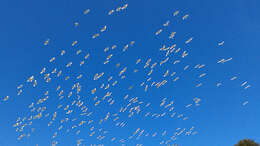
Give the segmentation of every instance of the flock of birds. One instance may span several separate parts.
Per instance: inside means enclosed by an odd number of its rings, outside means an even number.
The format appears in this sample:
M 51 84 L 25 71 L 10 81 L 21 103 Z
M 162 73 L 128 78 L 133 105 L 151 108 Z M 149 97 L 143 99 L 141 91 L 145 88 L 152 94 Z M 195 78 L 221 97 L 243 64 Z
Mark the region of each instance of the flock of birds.
M 208 74 L 203 68 L 207 68 L 207 64 L 194 64 L 190 63 L 182 66 L 181 62 L 190 55 L 189 50 L 180 48 L 175 44 L 166 44 L 158 48 L 158 53 L 165 54 L 161 58 L 138 58 L 135 60 L 130 60 L 131 64 L 127 66 L 116 57 L 122 54 L 127 54 L 128 49 L 136 46 L 136 41 L 130 41 L 123 46 L 113 45 L 105 47 L 103 52 L 105 57 L 102 62 L 98 62 L 88 50 L 80 49 L 79 42 L 76 40 L 71 43 L 71 47 L 66 50 L 60 50 L 60 53 L 55 56 L 50 58 L 48 64 L 37 74 L 30 76 L 21 84 L 17 86 L 17 96 L 23 96 L 25 88 L 38 88 L 41 92 L 28 106 L 29 114 L 18 117 L 13 126 L 16 130 L 18 134 L 18 141 L 30 136 L 38 130 L 33 125 L 41 120 L 46 121 L 46 126 L 55 131 L 50 138 L 52 146 L 58 145 L 63 142 L 58 137 L 69 133 L 78 137 L 75 141 L 75 145 L 81 145 L 102 146 L 106 143 L 111 143 L 111 145 L 127 145 L 132 142 L 137 146 L 143 146 L 137 141 L 141 139 L 155 139 L 159 143 L 155 145 L 177 145 L 176 142 L 180 137 L 196 135 L 198 132 L 193 125 L 189 127 L 177 127 L 175 130 L 167 129 L 167 126 L 160 129 L 149 130 L 147 126 L 143 128 L 134 123 L 135 119 L 142 120 L 170 120 L 189 121 L 188 110 L 200 106 L 202 98 L 194 96 L 190 102 L 184 105 L 177 105 L 172 97 L 156 97 L 159 102 L 148 97 L 142 97 L 147 95 L 150 96 L 149 92 L 157 91 L 167 86 L 181 82 L 183 72 L 200 72 L 196 78 L 200 81 L 193 85 L 194 88 L 199 88 L 205 84 L 199 80 L 205 78 Z M 188 13 L 181 16 L 181 11 L 175 11 L 171 15 L 173 20 L 168 20 L 160 26 L 160 29 L 156 30 L 153 35 L 158 38 L 162 32 L 166 30 L 171 21 L 177 19 L 184 21 L 190 17 Z M 111 66 L 111 69 L 100 71 L 102 72 L 88 72 L 87 67 L 91 63 L 97 66 Z M 108 11 L 107 15 L 112 15 L 115 13 L 120 13 L 128 9 L 128 4 L 124 3 L 114 9 Z M 108 31 L 109 26 L 105 25 L 94 34 L 90 34 L 92 39 L 97 39 Z M 222 58 L 216 61 L 217 64 L 223 64 L 232 60 L 232 58 Z M 240 87 L 247 90 L 251 85 L 246 81 L 241 81 Z M 72 54 L 80 60 L 74 61 L 68 60 L 67 54 Z M 171 32 L 167 39 L 174 40 L 178 32 Z M 193 41 L 193 36 L 182 42 L 187 45 Z M 61 58 L 65 58 L 68 62 L 54 64 Z M 85 15 L 91 15 L 91 9 L 87 9 L 82 13 Z M 48 46 L 52 39 L 46 39 L 43 45 Z M 90 138 L 96 139 L 96 144 L 88 143 Z M 178 71 L 166 67 L 170 66 L 178 66 Z M 2 102 L 7 102 L 10 96 L 1 98 Z M 219 87 L 224 83 L 220 82 L 216 82 L 216 87 Z M 230 78 L 231 81 L 240 79 L 235 76 Z M 220 46 L 224 45 L 224 40 L 216 44 Z M 78 27 L 80 22 L 74 22 L 74 27 Z M 246 106 L 249 101 L 244 101 L 241 105 Z M 129 125 L 133 131 L 125 130 Z

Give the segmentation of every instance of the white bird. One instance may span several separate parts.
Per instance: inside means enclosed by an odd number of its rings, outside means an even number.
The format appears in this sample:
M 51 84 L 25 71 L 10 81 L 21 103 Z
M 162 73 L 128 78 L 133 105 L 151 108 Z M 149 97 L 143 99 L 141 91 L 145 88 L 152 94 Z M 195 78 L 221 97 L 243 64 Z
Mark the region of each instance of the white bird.
M 98 33 L 95 34 L 91 37 L 94 39 L 98 37 L 99 36 L 101 35 Z
M 52 57 L 49 61 L 50 63 L 54 61 L 55 59 L 55 57 Z
M 241 104 L 244 106 L 245 106 L 250 102 L 246 101 Z
M 107 27 L 106 25 L 99 31 L 103 32 L 106 31 Z
M 218 82 L 216 86 L 218 87 L 222 85 L 223 84 L 219 82 L 219 84 Z
M 17 89 L 21 89 L 23 86 L 23 84 L 22 84 L 18 86 Z
M 127 8 L 128 6 L 128 4 L 126 4 L 122 6 L 124 7 L 120 8 L 123 10 Z
M 190 16 L 187 14 L 183 16 L 182 19 L 184 20 L 188 18 Z
M 66 66 L 66 67 L 70 67 L 72 64 L 72 62 L 69 62 Z
M 189 38 L 185 43 L 187 44 L 190 43 L 193 39 L 193 37 Z
M 45 46 L 49 44 L 50 39 L 47 39 L 44 43 Z
M 160 29 L 154 34 L 159 35 L 162 31 L 162 29 Z
M 172 32 L 169 37 L 169 39 L 173 39 L 176 33 L 177 32 Z
M 110 10 L 108 13 L 108 15 L 112 15 L 113 12 L 114 14 L 114 10 Z
M 251 85 L 247 85 L 244 89 L 249 89 L 247 88 L 251 87 Z
M 221 46 L 224 44 L 224 41 L 220 42 L 219 41 L 218 45 Z
M 135 41 L 131 41 L 130 44 L 132 47 L 135 43 Z
M 78 50 L 76 53 L 76 55 L 79 55 L 82 51 L 83 50 Z
M 32 76 L 26 81 L 28 82 L 32 82 L 34 80 L 34 76 Z
M 60 54 L 62 57 L 65 53 L 65 50 L 62 50 Z
M 79 41 L 73 41 L 72 46 L 75 46 L 78 42 Z
M 188 55 L 187 51 L 184 51 L 182 54 L 182 58 L 186 57 Z
M 247 84 L 247 81 L 246 81 L 242 83 L 241 86 L 242 87 Z
M 5 96 L 7 97 L 3 98 L 3 101 L 7 101 L 9 98 L 9 96 Z
M 41 71 L 40 74 L 43 74 L 46 70 L 45 66 Z
M 80 24 L 78 22 L 74 22 L 74 26 L 76 27 Z
M 233 80 L 232 81 L 237 79 L 236 75 L 235 77 L 233 77 L 229 80 Z
M 118 46 L 114 45 L 111 47 L 112 50 L 116 48 Z
M 90 11 L 90 9 L 86 9 L 84 12 L 84 15 L 88 14 Z
M 177 16 L 179 13 L 178 9 L 177 12 L 176 10 L 173 14 L 173 16 Z
M 165 25 L 165 27 L 169 25 L 170 21 L 168 19 L 163 25 L 164 27 Z

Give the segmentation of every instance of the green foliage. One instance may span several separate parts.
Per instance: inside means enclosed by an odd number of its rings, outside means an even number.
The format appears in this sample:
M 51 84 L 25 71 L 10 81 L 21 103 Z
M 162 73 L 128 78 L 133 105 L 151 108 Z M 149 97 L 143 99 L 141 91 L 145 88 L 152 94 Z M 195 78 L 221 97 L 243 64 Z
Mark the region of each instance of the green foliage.
M 244 140 L 239 141 L 239 143 L 234 146 L 260 146 L 259 144 L 252 140 L 248 139 L 244 139 Z

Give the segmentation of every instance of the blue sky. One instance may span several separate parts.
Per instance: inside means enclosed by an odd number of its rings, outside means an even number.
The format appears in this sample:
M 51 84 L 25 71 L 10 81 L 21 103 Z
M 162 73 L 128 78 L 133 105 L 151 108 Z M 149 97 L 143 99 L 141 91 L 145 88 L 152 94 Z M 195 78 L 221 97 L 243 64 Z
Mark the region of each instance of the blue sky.
M 52 136 L 59 126 L 57 121 L 63 119 L 65 114 L 62 110 L 51 128 L 47 126 L 50 119 L 46 118 L 32 120 L 35 131 L 30 137 L 17 141 L 19 135 L 12 126 L 18 117 L 29 117 L 31 113 L 27 106 L 42 97 L 47 89 L 50 93 L 48 101 L 44 104 L 50 114 L 58 110 L 56 106 L 69 104 L 74 100 L 70 99 L 59 100 L 55 90 L 59 83 L 67 94 L 74 82 L 73 78 L 83 73 L 83 77 L 80 81 L 83 86 L 81 95 L 83 100 L 94 113 L 93 120 L 97 121 L 108 111 L 114 113 L 123 105 L 128 105 L 123 98 L 127 93 L 131 97 L 139 97 L 141 101 L 153 103 L 150 108 L 143 109 L 143 113 L 149 112 L 160 113 L 164 111 L 159 105 L 163 98 L 167 96 L 167 102 L 174 101 L 177 113 L 186 115 L 190 118 L 185 121 L 175 118 L 164 117 L 156 119 L 145 117 L 141 114 L 129 119 L 126 114 L 122 114 L 122 121 L 128 121 L 127 127 L 119 128 L 112 125 L 112 119 L 103 125 L 109 132 L 104 141 L 100 141 L 93 137 L 89 137 L 90 132 L 88 126 L 80 128 L 82 132 L 77 136 L 74 131 L 67 134 L 64 129 L 57 136 L 58 145 L 66 146 L 76 145 L 76 139 L 85 138 L 84 145 L 104 143 L 106 145 L 120 145 L 120 142 L 110 143 L 111 136 L 126 138 L 139 127 L 150 133 L 167 131 L 167 136 L 143 137 L 127 141 L 125 145 L 132 145 L 140 143 L 144 145 L 155 146 L 159 145 L 160 141 L 169 139 L 177 127 L 189 129 L 193 125 L 198 134 L 191 136 L 181 135 L 176 142 L 182 146 L 226 146 L 233 145 L 243 138 L 250 138 L 260 142 L 259 93 L 259 53 L 258 42 L 260 42 L 260 11 L 257 7 L 260 3 L 256 0 L 247 1 L 239 0 L 214 0 L 150 1 L 146 0 L 136 1 L 109 1 L 105 0 L 95 1 L 72 0 L 56 1 L 47 0 L 43 1 L 34 1 L 2 0 L 0 7 L 1 22 L 0 27 L 0 64 L 1 68 L 0 77 L 0 98 L 10 96 L 9 100 L 5 102 L 1 100 L 0 105 L 1 126 L 0 141 L 1 146 L 32 146 L 38 144 L 42 146 L 50 145 Z M 145 62 L 150 58 L 152 63 L 161 61 L 165 55 L 158 48 L 175 43 L 179 47 L 188 51 L 189 55 L 178 64 L 173 66 L 173 61 L 182 58 L 177 55 L 172 57 L 167 64 L 157 68 L 151 77 L 156 81 L 162 80 L 162 74 L 168 69 L 175 72 L 181 79 L 174 83 L 171 78 L 164 87 L 157 88 L 149 88 L 148 92 L 144 92 L 144 87 L 140 87 L 141 82 L 146 80 L 149 69 L 144 69 Z M 120 80 L 117 86 L 111 89 L 116 100 L 114 106 L 103 104 L 96 108 L 89 91 L 107 80 L 110 75 L 114 76 L 113 80 Z M 72 77 L 69 81 L 54 78 L 50 83 L 45 83 L 39 73 L 44 66 L 49 73 L 56 67 Z M 127 9 L 108 16 L 108 11 L 128 3 Z M 194 97 L 201 98 L 200 106 L 193 106 L 189 110 L 184 106 L 191 103 Z M 36 89 L 25 81 L 33 75 L 39 80 Z M 82 68 L 77 65 L 87 53 L 91 53 L 89 60 Z M 98 32 L 106 24 L 108 29 L 96 39 L 91 39 L 92 35 Z M 121 80 L 117 73 L 127 66 L 126 79 Z M 22 96 L 17 96 L 17 89 L 18 84 L 24 84 Z M 93 81 L 93 75 L 104 72 L 104 77 L 97 81 Z M 113 55 L 111 62 L 106 65 L 102 64 L 107 56 L 112 53 Z M 120 50 L 132 41 L 136 41 L 134 45 L 129 47 L 125 53 Z M 115 44 L 119 47 L 104 53 L 104 48 Z M 217 64 L 217 60 L 230 58 L 234 59 L 223 64 Z M 168 40 L 169 32 L 177 32 L 174 40 Z M 252 86 L 245 90 L 241 85 L 245 80 Z M 206 67 L 198 70 L 193 68 L 197 64 L 205 64 Z M 81 113 L 75 108 L 71 118 L 76 117 Z M 66 69 L 65 65 L 70 61 L 74 62 L 70 69 Z M 61 49 L 67 50 L 65 56 L 59 56 Z M 163 27 L 162 33 L 156 37 L 155 32 Z M 189 37 L 194 37 L 190 44 L 184 44 Z M 75 39 L 79 42 L 75 47 L 70 46 Z M 55 63 L 49 63 L 49 58 L 56 57 Z M 106 92 L 97 90 L 97 96 L 101 96 Z M 177 10 L 181 11 L 175 18 L 172 14 Z M 134 69 L 139 69 L 138 75 L 130 72 Z M 208 73 L 204 78 L 197 78 L 202 73 Z M 89 8 L 91 12 L 84 16 L 83 12 Z M 162 26 L 168 19 L 170 22 L 168 27 Z M 187 71 L 182 70 L 185 65 L 191 65 Z M 83 52 L 79 55 L 74 54 L 79 48 Z M 182 16 L 189 14 L 189 18 L 183 21 Z M 220 41 L 225 41 L 224 46 L 217 46 Z M 69 122 L 64 127 L 71 127 L 74 122 Z M 137 65 L 135 63 L 138 58 L 142 59 L 141 63 Z M 45 47 L 44 42 L 50 38 L 49 44 Z M 219 82 L 223 84 L 218 89 L 215 85 Z M 194 87 L 200 82 L 204 84 L 198 88 Z M 247 106 L 241 106 L 244 101 L 248 101 Z M 119 68 L 114 67 L 119 61 L 121 65 Z M 234 76 L 238 78 L 233 81 L 229 80 Z M 78 22 L 79 26 L 75 28 L 74 22 Z M 133 85 L 133 89 L 129 91 L 129 85 Z M 24 132 L 28 132 L 31 128 L 25 128 Z M 99 123 L 94 125 L 99 128 Z

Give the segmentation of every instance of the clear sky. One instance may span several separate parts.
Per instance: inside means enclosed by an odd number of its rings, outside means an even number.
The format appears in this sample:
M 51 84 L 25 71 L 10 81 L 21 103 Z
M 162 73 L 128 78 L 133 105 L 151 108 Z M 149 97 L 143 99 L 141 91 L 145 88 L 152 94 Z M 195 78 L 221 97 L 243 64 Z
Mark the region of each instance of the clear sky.
M 0 67 L 0 117 L 0 146 L 44 146 L 51 145 L 51 141 L 59 141 L 58 145 L 65 146 L 76 145 L 76 140 L 83 139 L 82 145 L 101 144 L 110 146 L 121 145 L 120 139 L 126 139 L 125 145 L 143 144 L 145 146 L 159 146 L 160 142 L 169 140 L 177 128 L 186 128 L 184 133 L 175 140 L 169 143 L 183 146 L 230 146 L 245 138 L 249 138 L 260 142 L 260 104 L 259 100 L 260 82 L 259 52 L 260 32 L 260 0 L 181 0 L 177 1 L 171 0 L 134 0 L 130 1 L 122 0 L 63 0 L 58 1 L 48 0 L 43 1 L 31 0 L 24 1 L 18 0 L 2 0 L 0 4 Z M 22 122 L 28 124 L 30 115 L 36 115 L 37 111 L 31 112 L 28 106 L 32 103 L 44 98 L 45 91 L 49 91 L 48 100 L 34 107 L 47 107 L 42 118 L 32 120 L 32 125 L 27 125 L 22 132 L 16 132 L 14 126 L 18 117 L 28 117 Z M 82 87 L 80 95 L 83 102 L 93 114 L 91 117 L 80 116 L 80 107 L 70 106 L 73 114 L 67 115 L 63 109 L 77 99 L 75 90 L 71 98 L 66 97 L 70 92 L 72 85 L 79 81 Z M 135 113 L 132 118 L 128 118 L 128 111 L 121 113 L 118 121 L 113 121 L 112 114 L 118 113 L 121 107 L 125 107 L 132 97 L 138 97 L 138 101 L 143 101 L 140 114 Z M 166 58 L 165 53 L 159 50 L 163 45 L 168 46 L 176 44 L 176 49 L 181 48 L 180 53 L 170 54 L 168 62 L 160 66 L 159 63 Z M 63 71 L 60 79 L 53 73 L 51 83 L 46 83 L 40 73 L 44 66 L 48 74 L 56 68 Z M 116 101 L 111 107 L 108 102 L 102 101 L 97 107 L 92 99 L 96 96 L 102 98 L 108 91 L 112 92 L 112 99 Z M 138 128 L 144 129 L 144 134 L 139 138 L 127 139 Z M 174 100 L 174 110 L 169 112 L 169 108 L 160 107 L 163 98 L 167 98 L 164 106 Z M 104 140 L 98 140 L 99 127 L 108 131 Z M 81 120 L 88 121 L 92 119 L 93 123 L 72 129 L 72 125 L 78 125 Z M 110 16 L 107 12 L 128 3 L 127 9 L 116 11 Z M 56 89 L 59 84 L 64 92 L 64 99 L 59 100 Z M 33 75 L 39 84 L 35 87 L 25 81 Z M 167 80 L 165 85 L 159 88 L 150 85 L 153 81 L 157 82 Z M 156 62 L 158 63 L 151 76 L 151 81 L 147 81 L 151 65 Z M 22 94 L 17 97 L 17 87 L 20 83 L 24 85 Z M 193 126 L 197 134 L 185 136 L 185 133 Z M 48 127 L 54 112 L 58 112 L 57 117 L 52 126 Z M 149 112 L 153 114 L 165 114 L 167 115 L 157 118 L 150 116 L 143 116 Z M 104 72 L 104 75 L 97 81 L 93 80 L 94 74 Z M 83 66 L 78 66 L 88 52 L 90 56 Z M 125 79 L 121 79 L 118 74 L 126 66 Z M 97 123 L 110 112 L 110 118 L 102 124 Z M 24 133 L 32 135 L 17 141 L 17 137 Z M 110 62 L 104 65 L 103 63 L 109 54 L 113 54 Z M 100 89 L 102 83 L 111 85 L 108 90 Z M 199 106 L 195 106 L 193 99 L 196 97 L 201 99 Z M 118 122 L 127 122 L 126 126 L 121 128 L 115 125 Z M 67 116 L 70 120 L 63 125 L 59 122 Z M 205 64 L 205 68 L 197 69 L 193 67 L 198 64 Z M 96 132 L 95 136 L 89 137 L 93 125 Z M 175 38 L 171 40 L 168 38 L 171 32 L 176 32 Z M 223 63 L 216 63 L 223 58 L 233 60 Z M 150 67 L 144 68 L 146 61 L 151 58 Z M 181 54 L 184 50 L 190 54 L 182 59 Z M 90 92 L 93 88 L 98 88 L 94 96 Z M 99 32 L 106 24 L 107 28 L 106 32 Z M 190 37 L 194 37 L 190 43 L 184 44 Z M 129 108 L 136 107 L 139 103 L 132 103 Z M 128 44 L 128 50 L 123 53 L 122 49 Z M 92 39 L 92 35 L 100 33 L 99 37 Z M 70 68 L 65 67 L 68 62 L 73 62 Z M 57 138 L 52 139 L 54 132 L 58 132 Z M 60 55 L 61 50 L 66 50 L 65 56 Z M 54 62 L 48 63 L 52 57 L 57 58 Z M 182 17 L 188 13 L 188 18 L 182 21 Z M 88 14 L 84 15 L 85 9 L 91 9 Z M 172 13 L 178 10 L 179 14 L 174 17 Z M 78 49 L 83 50 L 79 55 L 75 55 Z M 154 34 L 160 29 L 164 30 L 158 35 Z M 166 78 L 162 76 L 169 70 L 169 74 Z M 105 47 L 110 47 L 110 51 L 104 52 Z M 113 81 L 118 81 L 118 85 L 112 86 Z M 74 46 L 70 45 L 76 40 L 79 42 Z M 177 82 L 173 81 L 177 76 L 181 78 Z M 144 91 L 146 85 L 149 85 L 148 92 Z M 148 103 L 152 103 L 148 108 L 143 106 Z M 116 137 L 115 142 L 111 142 L 111 137 Z M 112 45 L 118 45 L 115 49 L 111 50 Z M 136 60 L 140 58 L 141 62 L 136 65 Z M 169 20 L 169 26 L 162 26 Z M 43 44 L 49 38 L 48 46 Z M 180 63 L 174 64 L 175 60 L 181 60 Z M 74 22 L 79 22 L 78 26 L 74 27 Z M 133 73 L 133 69 L 138 69 L 138 73 Z M 80 74 L 84 76 L 80 79 L 76 79 Z M 217 83 L 222 83 L 221 87 L 216 87 Z M 176 113 L 174 119 L 169 115 Z M 66 76 L 70 76 L 69 80 L 64 80 Z M 203 83 L 201 87 L 196 87 L 199 83 Z M 31 128 L 35 128 L 35 132 L 31 133 Z M 217 45 L 224 40 L 224 45 Z M 108 81 L 109 76 L 113 76 L 112 80 Z M 128 94 L 128 101 L 123 98 Z M 4 101 L 5 96 L 9 96 L 8 100 Z M 190 65 L 188 69 L 184 70 L 186 65 Z M 135 41 L 134 45 L 130 45 L 131 41 Z M 120 67 L 116 67 L 116 63 L 120 63 Z M 169 76 L 173 72 L 177 73 L 173 76 Z M 199 78 L 204 72 L 206 76 Z M 145 82 L 144 86 L 140 86 L 141 82 Z M 184 107 L 191 103 L 192 107 Z M 177 118 L 183 113 L 184 117 Z M 229 80 L 234 77 L 238 77 L 234 80 Z M 248 101 L 246 106 L 241 105 Z M 59 104 L 62 108 L 56 109 Z M 241 87 L 246 80 L 246 85 Z M 249 84 L 250 88 L 244 89 Z M 129 90 L 129 85 L 134 88 Z M 57 129 L 62 125 L 62 130 Z M 75 133 L 80 130 L 80 135 Z M 166 130 L 166 135 L 161 134 Z M 157 136 L 151 137 L 156 132 Z M 188 116 L 188 120 L 182 119 Z M 78 118 L 74 121 L 70 121 L 74 118 Z M 44 116 L 49 113 L 49 117 Z M 70 132 L 65 131 L 70 128 Z

